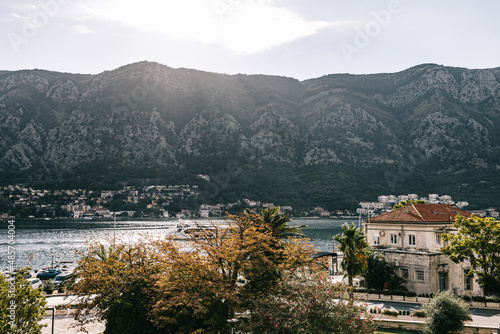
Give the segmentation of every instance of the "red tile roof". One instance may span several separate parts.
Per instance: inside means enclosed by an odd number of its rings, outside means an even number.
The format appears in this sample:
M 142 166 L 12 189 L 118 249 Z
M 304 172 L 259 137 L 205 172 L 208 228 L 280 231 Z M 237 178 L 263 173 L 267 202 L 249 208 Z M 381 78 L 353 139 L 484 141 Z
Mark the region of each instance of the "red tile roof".
M 456 215 L 461 215 L 467 218 L 471 216 L 471 214 L 463 210 L 461 210 L 449 204 L 412 204 L 405 207 L 370 218 L 370 222 L 393 222 L 397 223 L 404 222 L 419 222 L 424 223 L 429 222 L 433 223 L 444 222 L 454 222 Z

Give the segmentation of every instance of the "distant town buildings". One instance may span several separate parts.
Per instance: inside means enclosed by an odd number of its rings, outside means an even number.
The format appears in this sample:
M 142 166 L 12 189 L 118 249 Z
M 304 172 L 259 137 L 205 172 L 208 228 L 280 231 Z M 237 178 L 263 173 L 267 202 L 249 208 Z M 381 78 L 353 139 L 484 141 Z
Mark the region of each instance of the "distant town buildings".
M 382 195 L 378 196 L 378 202 L 359 202 L 360 208 L 358 208 L 356 212 L 360 215 L 367 216 L 371 216 L 383 213 L 391 210 L 393 206 L 403 201 L 423 201 L 432 204 L 454 204 L 457 208 L 461 209 L 468 206 L 470 204 L 465 201 L 460 201 L 456 203 L 452 200 L 451 196 L 447 195 L 430 194 L 426 197 L 420 197 L 416 194 L 409 194 L 405 195 Z
M 35 212 L 42 212 L 37 218 L 73 217 L 81 219 L 122 217 L 191 218 L 217 218 L 225 216 L 227 210 L 239 205 L 250 208 L 259 214 L 261 208 L 271 208 L 277 206 L 273 203 L 265 203 L 245 198 L 243 202 L 210 204 L 204 203 L 197 206 L 196 201 L 201 192 L 196 185 L 152 185 L 141 187 L 127 186 L 120 190 L 112 190 L 96 191 L 81 189 L 59 190 L 41 190 L 19 185 L 11 185 L 0 188 L 0 196 L 4 197 L 11 203 L 15 210 L 14 214 L 26 218 L 35 218 Z M 284 205 L 279 207 L 281 213 L 292 212 L 293 208 L 288 205 Z M 178 203 L 187 202 L 192 203 L 190 208 L 178 208 Z M 10 214 L 1 212 L 0 218 L 8 218 Z M 208 181 L 208 175 L 198 175 L 198 177 Z M 25 214 L 20 208 L 30 208 L 29 213 Z M 167 209 L 174 203 L 172 210 Z
M 208 203 L 196 204 L 203 192 L 195 185 L 150 185 L 142 187 L 127 186 L 119 190 L 111 190 L 95 191 L 82 189 L 49 190 L 20 185 L 9 185 L 0 187 L 0 196 L 4 196 L 14 208 L 14 216 L 23 217 L 40 217 L 109 218 L 114 216 L 125 217 L 192 218 L 196 217 L 207 218 L 216 218 L 225 216 L 226 211 L 236 207 L 241 208 L 247 208 L 256 213 L 260 213 L 260 209 L 280 206 L 280 213 L 286 213 L 298 216 L 333 218 L 351 218 L 355 216 L 374 216 L 391 210 L 394 205 L 407 200 L 416 201 L 420 200 L 435 204 L 453 204 L 460 209 L 465 208 L 470 204 L 465 201 L 453 202 L 451 196 L 447 195 L 429 194 L 423 198 L 415 194 L 389 195 L 378 195 L 378 201 L 368 202 L 360 202 L 356 213 L 346 209 L 329 209 L 318 206 L 314 207 L 309 210 L 294 211 L 292 206 L 259 201 L 247 198 L 233 203 Z M 496 218 L 500 215 L 495 207 L 471 212 L 482 217 L 490 216 Z M 200 174 L 198 178 L 209 181 L 209 176 Z M 9 217 L 8 213 L 0 212 L 0 219 Z M 189 207 L 176 205 L 176 204 L 189 202 Z M 30 208 L 30 210 L 20 210 L 20 208 Z

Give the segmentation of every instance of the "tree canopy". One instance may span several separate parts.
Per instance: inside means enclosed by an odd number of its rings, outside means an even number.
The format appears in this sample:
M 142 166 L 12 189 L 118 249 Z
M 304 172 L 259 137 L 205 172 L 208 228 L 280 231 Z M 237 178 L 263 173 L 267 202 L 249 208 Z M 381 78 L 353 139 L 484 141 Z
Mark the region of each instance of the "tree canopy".
M 244 332 L 259 333 L 286 333 L 290 334 L 301 333 L 350 333 L 363 334 L 374 333 L 374 323 L 364 304 L 353 304 L 334 301 L 348 298 L 348 293 L 345 285 L 333 283 L 326 271 L 315 271 L 311 273 L 307 271 L 297 270 L 287 272 L 271 294 L 259 304 L 252 314 L 252 322 L 249 330 Z
M 275 207 L 262 210 L 262 220 L 265 224 L 271 228 L 271 231 L 274 237 L 278 238 L 291 237 L 297 237 L 304 238 L 305 236 L 301 229 L 309 227 L 307 225 L 293 226 L 289 226 L 288 224 L 291 220 L 287 214 L 279 214 L 280 210 L 279 206 Z
M 462 329 L 464 321 L 470 319 L 469 308 L 463 300 L 449 291 L 443 291 L 434 297 L 429 304 L 425 305 L 425 313 L 426 317 L 425 328 L 425 333 L 430 334 L 442 334 L 457 333 Z
M 422 200 L 404 200 L 406 201 L 401 201 L 397 204 L 393 206 L 392 210 L 394 210 L 413 204 L 429 204 L 429 202 Z
M 272 228 L 263 222 L 260 216 L 247 211 L 241 215 L 229 216 L 225 226 L 214 225 L 209 229 L 203 229 L 188 241 L 160 240 L 145 237 L 138 243 L 118 242 L 114 248 L 109 240 L 108 247 L 96 241 L 89 243 L 89 248 L 80 261 L 78 269 L 81 279 L 75 286 L 75 292 L 84 297 L 80 310 L 96 309 L 96 319 L 106 321 L 106 333 L 135 333 L 141 325 L 141 333 L 171 332 L 180 333 L 209 333 L 227 330 L 230 326 L 228 320 L 233 319 L 238 312 L 252 311 L 274 290 L 284 273 L 291 269 L 304 266 L 314 268 L 312 261 L 314 251 L 309 243 L 300 239 L 284 240 L 274 234 Z M 85 320 L 77 314 L 77 318 L 84 325 Z M 127 329 L 131 319 L 136 319 Z
M 454 223 L 454 227 L 458 229 L 458 234 L 453 234 L 449 233 L 443 235 L 443 240 L 447 241 L 448 245 L 442 249 L 443 253 L 449 255 L 451 260 L 457 263 L 465 261 L 469 261 L 471 269 L 469 275 L 476 275 L 478 282 L 484 287 L 485 291 L 496 292 L 500 292 L 500 222 L 491 217 L 483 218 L 474 215 L 468 219 L 462 216 L 457 216 Z
M 368 242 L 366 240 L 363 230 L 355 227 L 354 222 L 350 226 L 345 223 L 342 227 L 342 234 L 334 235 L 334 240 L 339 243 L 338 249 L 343 253 L 343 259 L 341 263 L 341 267 L 348 278 L 349 287 L 353 285 L 353 279 L 355 276 L 364 274 L 367 269 L 368 252 L 369 248 Z
M 23 334 L 40 334 L 43 326 L 40 322 L 45 314 L 45 309 L 46 301 L 39 289 L 33 289 L 28 281 L 24 278 L 22 274 L 26 270 L 20 270 L 15 277 L 10 277 L 8 280 L 4 275 L 0 275 L 0 333 Z
M 368 288 L 378 289 L 381 290 L 385 288 L 387 283 L 387 288 L 392 291 L 395 290 L 406 290 L 406 287 L 404 287 L 404 279 L 400 277 L 396 274 L 394 265 L 386 260 L 383 256 L 377 254 L 373 251 L 369 251 L 367 261 L 367 269 L 364 275 L 366 282 Z

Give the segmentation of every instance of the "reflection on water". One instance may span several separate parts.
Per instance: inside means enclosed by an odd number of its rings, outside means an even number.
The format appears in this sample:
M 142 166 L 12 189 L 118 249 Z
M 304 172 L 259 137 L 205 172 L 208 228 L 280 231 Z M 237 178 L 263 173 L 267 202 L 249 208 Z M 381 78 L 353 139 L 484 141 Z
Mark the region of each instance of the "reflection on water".
M 113 238 L 114 232 L 114 221 L 58 220 L 29 220 L 29 221 L 15 221 L 15 243 L 16 267 L 22 267 L 30 265 L 35 269 L 51 266 L 52 258 L 51 254 L 54 254 L 54 261 L 72 261 L 75 265 L 78 258 L 76 251 L 84 251 L 86 241 L 93 238 L 104 241 L 108 238 Z M 343 219 L 295 219 L 290 225 L 306 224 L 310 227 L 303 232 L 313 241 L 315 248 L 321 251 L 332 251 L 332 236 L 341 232 L 341 227 L 344 223 L 354 221 Z M 138 240 L 141 235 L 148 234 L 154 236 L 163 237 L 166 233 L 167 229 L 177 222 L 176 221 L 116 221 L 116 237 L 125 240 Z M 8 236 L 7 222 L 3 220 L 0 232 L 0 269 L 7 268 Z M 29 253 L 33 253 L 33 260 L 29 261 Z

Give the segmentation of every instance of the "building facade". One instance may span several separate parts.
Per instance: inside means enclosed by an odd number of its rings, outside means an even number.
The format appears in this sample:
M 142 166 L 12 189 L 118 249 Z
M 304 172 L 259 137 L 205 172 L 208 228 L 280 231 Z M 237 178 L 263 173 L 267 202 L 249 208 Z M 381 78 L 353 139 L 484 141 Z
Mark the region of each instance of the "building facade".
M 425 294 L 432 294 L 445 290 L 451 290 L 456 294 L 474 296 L 482 295 L 483 291 L 475 279 L 466 276 L 470 269 L 470 264 L 466 262 L 456 264 L 440 251 L 446 244 L 441 235 L 445 233 L 458 233 L 453 224 L 456 216 L 461 215 L 467 218 L 472 214 L 447 204 L 413 204 L 405 207 L 370 218 L 364 223 L 365 234 L 370 247 L 380 252 L 387 260 L 395 265 L 398 275 L 405 279 L 406 287 L 418 295 Z

